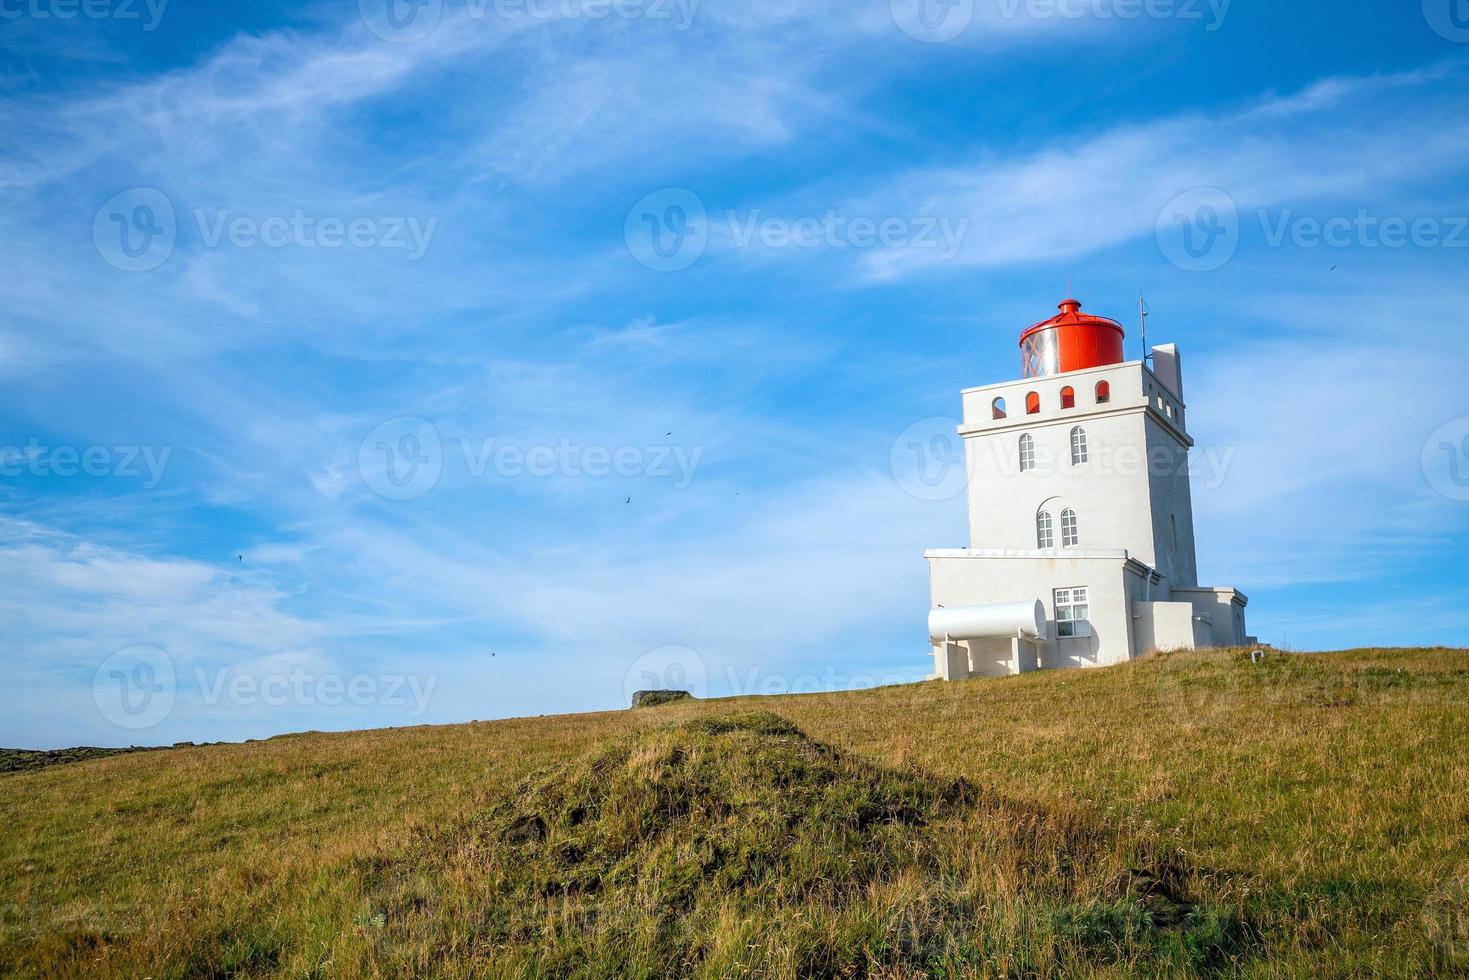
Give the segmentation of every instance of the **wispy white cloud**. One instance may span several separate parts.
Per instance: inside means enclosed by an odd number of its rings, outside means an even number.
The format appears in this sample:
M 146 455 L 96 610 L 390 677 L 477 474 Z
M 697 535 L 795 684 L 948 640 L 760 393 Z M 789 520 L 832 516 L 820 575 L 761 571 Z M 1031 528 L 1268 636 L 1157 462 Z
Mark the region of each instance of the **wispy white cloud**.
M 883 281 L 945 265 L 994 267 L 1073 258 L 1151 235 L 1166 204 L 1180 193 L 1203 187 L 1221 188 L 1250 219 L 1250 209 L 1343 198 L 1378 201 L 1396 181 L 1420 181 L 1462 170 L 1469 151 L 1469 127 L 1462 102 L 1427 87 L 1450 71 L 1443 69 L 1382 76 L 1325 80 L 1296 94 L 1270 98 L 1230 112 L 1182 115 L 1061 140 L 1056 147 L 1019 157 L 994 154 L 959 165 L 927 166 L 894 175 L 840 205 L 845 214 L 876 216 L 943 216 L 969 222 L 962 249 L 951 260 L 937 249 L 888 249 L 863 252 L 860 264 L 867 275 Z

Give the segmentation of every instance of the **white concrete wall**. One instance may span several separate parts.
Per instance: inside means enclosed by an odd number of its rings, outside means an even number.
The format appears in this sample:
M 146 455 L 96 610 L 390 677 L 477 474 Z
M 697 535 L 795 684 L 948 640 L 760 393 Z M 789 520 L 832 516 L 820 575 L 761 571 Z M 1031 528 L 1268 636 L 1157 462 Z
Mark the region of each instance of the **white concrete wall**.
M 1157 602 L 1135 602 L 1132 607 L 1135 619 L 1138 654 L 1144 654 L 1159 650 L 1196 649 L 1195 635 L 1194 608 L 1190 602 L 1161 601 Z
M 1151 562 L 1174 586 L 1191 587 L 1197 584 L 1196 550 L 1189 474 L 1188 445 L 1179 441 L 1174 431 L 1150 412 L 1146 417 L 1145 432 L 1149 462 L 1148 494 L 1153 526 L 1154 557 Z
M 947 607 L 998 602 L 1041 600 L 1047 612 L 1047 638 L 1036 645 L 1040 668 L 1100 666 L 1124 662 L 1132 657 L 1131 607 L 1123 570 L 1128 561 L 1120 550 L 1092 556 L 1044 554 L 1031 550 L 1005 556 L 965 551 L 928 551 L 933 604 Z M 1055 622 L 1054 589 L 1084 587 L 1089 590 L 1091 636 L 1076 638 L 1058 638 Z M 980 677 L 1013 672 L 998 666 L 1011 660 L 1008 638 L 997 641 L 965 641 Z M 935 670 L 942 675 L 942 643 L 935 646 Z
M 1167 573 L 1186 586 L 1196 582 L 1188 461 L 1189 440 L 1183 426 L 1183 406 L 1139 361 L 1039 379 L 1028 379 L 964 391 L 965 421 L 961 428 L 966 448 L 971 548 L 1037 549 L 1036 516 L 1043 507 L 1052 513 L 1056 548 L 1062 545 L 1060 514 L 1068 506 L 1078 514 L 1081 549 L 1125 549 L 1144 563 L 1167 566 Z M 1072 430 L 1079 426 L 1086 431 L 1088 456 L 1086 463 L 1072 465 Z M 1035 444 L 1036 468 L 1020 471 L 1020 440 L 1028 434 Z M 1099 380 L 1111 386 L 1109 402 L 1097 405 L 1094 394 Z M 1035 415 L 1025 414 L 1027 393 L 1038 393 L 1042 409 Z M 992 419 L 992 401 L 1004 397 L 1008 416 L 1003 420 Z M 1065 386 L 1075 390 L 1076 407 L 1063 410 L 1061 396 Z
M 1233 589 L 1205 589 L 1174 589 L 1172 597 L 1176 600 L 1189 602 L 1197 615 L 1209 620 L 1205 645 L 1223 647 L 1245 645 L 1247 638 L 1245 619 L 1245 610 L 1248 600 L 1244 595 Z

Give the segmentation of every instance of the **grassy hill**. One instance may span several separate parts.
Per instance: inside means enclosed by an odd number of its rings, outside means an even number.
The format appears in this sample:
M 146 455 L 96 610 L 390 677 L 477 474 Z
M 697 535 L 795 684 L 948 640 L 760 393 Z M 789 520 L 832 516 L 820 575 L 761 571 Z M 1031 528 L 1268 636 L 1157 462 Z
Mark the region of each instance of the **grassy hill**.
M 1469 962 L 1469 651 L 1417 650 L 1271 656 L 1257 666 L 1241 651 L 1156 656 L 1117 668 L 826 695 L 677 703 L 634 711 L 361 733 L 293 735 L 262 742 L 128 754 L 0 775 L 0 974 L 152 976 L 578 975 L 1179 976 L 1466 975 Z

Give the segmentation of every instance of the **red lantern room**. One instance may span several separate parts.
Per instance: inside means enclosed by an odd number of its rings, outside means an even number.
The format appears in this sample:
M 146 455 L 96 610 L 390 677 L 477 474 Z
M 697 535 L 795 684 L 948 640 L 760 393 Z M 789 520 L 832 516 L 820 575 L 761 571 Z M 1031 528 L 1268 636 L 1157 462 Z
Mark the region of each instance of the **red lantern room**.
M 1076 299 L 1068 299 L 1059 304 L 1060 314 L 1026 329 L 1020 337 L 1024 378 L 1041 377 L 1119 363 L 1124 360 L 1124 328 L 1116 320 L 1080 313 L 1081 304 Z

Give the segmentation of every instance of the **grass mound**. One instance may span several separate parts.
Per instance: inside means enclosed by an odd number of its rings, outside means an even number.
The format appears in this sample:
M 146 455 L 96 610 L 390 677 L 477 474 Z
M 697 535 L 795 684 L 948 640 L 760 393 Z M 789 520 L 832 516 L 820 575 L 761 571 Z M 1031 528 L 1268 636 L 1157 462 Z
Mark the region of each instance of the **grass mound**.
M 0 774 L 12 772 L 30 772 L 54 766 L 136 752 L 158 750 L 151 747 L 105 748 L 83 746 L 79 747 L 52 750 L 0 749 Z
M 1163 972 L 1208 966 L 1242 942 L 1231 920 L 1180 897 L 1195 877 L 1073 815 L 1017 805 L 964 782 L 875 766 L 818 743 L 775 714 L 754 713 L 705 719 L 644 731 L 530 778 L 506 801 L 495 803 L 463 825 L 423 839 L 410 858 L 368 865 L 363 925 L 377 935 L 361 965 L 366 972 L 399 972 L 665 976 L 757 974 L 781 976 L 1063 971 L 1069 966 L 1130 961 Z

